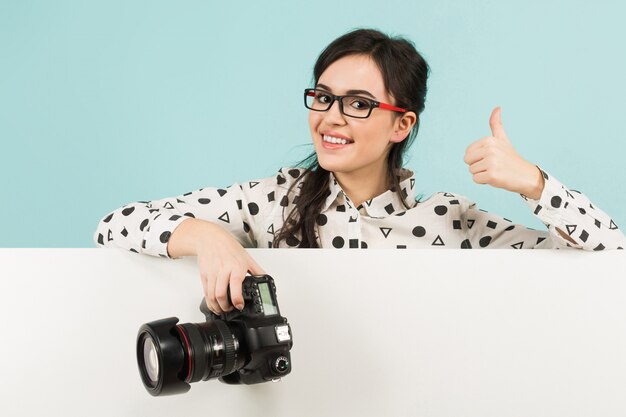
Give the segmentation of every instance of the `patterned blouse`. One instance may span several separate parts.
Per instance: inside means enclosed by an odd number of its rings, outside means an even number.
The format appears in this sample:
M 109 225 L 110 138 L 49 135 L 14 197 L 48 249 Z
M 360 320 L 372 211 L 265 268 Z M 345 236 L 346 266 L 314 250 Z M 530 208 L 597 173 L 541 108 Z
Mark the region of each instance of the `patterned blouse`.
M 416 200 L 414 172 L 404 168 L 398 171 L 402 196 L 410 209 L 405 208 L 396 192 L 389 190 L 355 207 L 334 177 L 330 172 L 330 194 L 326 199 L 317 220 L 319 241 L 322 248 L 392 248 L 397 249 L 432 248 L 509 248 L 520 249 L 543 248 L 576 248 L 586 250 L 623 249 L 626 244 L 626 238 L 612 219 L 578 191 L 569 189 L 544 171 L 545 187 L 539 200 L 533 200 L 519 194 L 532 211 L 547 227 L 547 231 L 534 230 L 478 208 L 476 204 L 463 196 L 446 192 L 439 192 L 422 201 Z M 271 248 L 274 235 L 282 227 L 285 217 L 295 206 L 303 180 L 304 168 L 280 168 L 276 177 L 263 178 L 223 188 L 203 188 L 176 197 L 130 203 L 108 214 L 100 221 L 94 234 L 94 240 L 98 246 L 116 247 L 139 253 L 170 258 L 167 249 L 168 240 L 177 226 L 189 216 L 218 224 L 231 233 L 246 248 Z M 300 234 L 281 241 L 280 247 L 298 247 Z M 558 233 L 557 227 L 577 243 L 570 243 Z M 288 188 L 297 182 L 288 195 Z

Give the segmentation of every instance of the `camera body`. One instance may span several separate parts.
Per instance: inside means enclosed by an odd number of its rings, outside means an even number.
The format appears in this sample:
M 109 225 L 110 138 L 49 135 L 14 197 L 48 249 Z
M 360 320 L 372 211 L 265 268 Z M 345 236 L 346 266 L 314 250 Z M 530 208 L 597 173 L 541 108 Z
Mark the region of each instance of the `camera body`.
M 276 297 L 276 289 L 273 278 L 268 275 L 246 276 L 242 284 L 244 308 L 217 315 L 209 311 L 204 299 L 199 308 L 204 313 L 206 321 L 202 323 L 190 323 L 178 324 L 178 318 L 173 317 L 144 324 L 139 331 L 137 339 L 137 360 L 143 383 L 148 392 L 155 396 L 181 393 L 190 390 L 190 383 L 217 378 L 226 384 L 254 384 L 269 381 L 277 381 L 291 372 L 290 350 L 293 345 L 291 329 L 286 318 L 281 316 Z
M 205 299 L 201 302 L 200 309 L 205 315 L 207 322 L 213 320 L 222 320 L 230 324 L 233 333 L 239 342 L 245 344 L 245 349 L 241 349 L 247 356 L 244 366 L 235 372 L 219 377 L 220 381 L 230 384 L 252 384 L 279 379 L 290 372 L 291 367 L 290 350 L 293 344 L 291 330 L 286 318 L 281 316 L 276 298 L 276 289 L 273 278 L 268 275 L 249 276 L 242 282 L 242 290 L 244 301 L 244 308 L 240 311 L 235 309 L 217 316 L 208 309 Z

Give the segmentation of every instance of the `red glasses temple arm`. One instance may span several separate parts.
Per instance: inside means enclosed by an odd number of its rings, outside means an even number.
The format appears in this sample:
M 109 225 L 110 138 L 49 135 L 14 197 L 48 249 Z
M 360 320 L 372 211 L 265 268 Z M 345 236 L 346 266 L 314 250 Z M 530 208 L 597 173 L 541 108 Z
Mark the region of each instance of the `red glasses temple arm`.
M 382 108 L 395 111 L 402 112 L 407 112 L 407 110 L 402 108 L 397 107 L 384 103 L 379 103 L 379 107 Z

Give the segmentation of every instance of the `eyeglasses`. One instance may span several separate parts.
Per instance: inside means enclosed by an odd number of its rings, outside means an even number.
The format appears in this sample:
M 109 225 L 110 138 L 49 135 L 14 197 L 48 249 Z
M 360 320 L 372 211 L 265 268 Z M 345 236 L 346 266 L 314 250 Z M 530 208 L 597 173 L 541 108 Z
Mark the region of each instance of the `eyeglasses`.
M 365 97 L 349 95 L 345 96 L 336 96 L 324 90 L 316 89 L 304 89 L 304 103 L 307 108 L 316 111 L 328 111 L 336 99 L 339 103 L 339 108 L 341 113 L 347 116 L 358 118 L 365 118 L 369 117 L 373 109 L 377 108 L 399 112 L 407 112 L 406 109 L 400 108 L 384 103 L 373 100 Z

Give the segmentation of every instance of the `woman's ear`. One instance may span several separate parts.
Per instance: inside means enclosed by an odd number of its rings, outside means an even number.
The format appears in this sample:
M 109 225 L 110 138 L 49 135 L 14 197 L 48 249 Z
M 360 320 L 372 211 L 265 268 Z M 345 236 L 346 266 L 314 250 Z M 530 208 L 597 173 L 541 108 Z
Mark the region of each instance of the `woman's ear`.
M 411 130 L 415 124 L 417 119 L 415 112 L 405 112 L 395 123 L 395 128 L 391 138 L 389 142 L 398 143 L 404 140 L 408 137 Z

